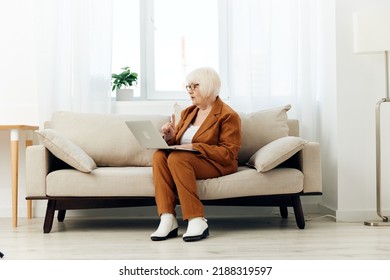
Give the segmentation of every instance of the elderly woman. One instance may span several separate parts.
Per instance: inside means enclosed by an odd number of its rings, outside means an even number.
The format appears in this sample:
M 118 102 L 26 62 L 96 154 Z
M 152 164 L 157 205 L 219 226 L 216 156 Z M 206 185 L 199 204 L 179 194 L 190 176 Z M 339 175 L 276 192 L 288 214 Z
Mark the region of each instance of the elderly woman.
M 171 121 L 162 127 L 163 137 L 169 145 L 178 145 L 183 148 L 196 150 L 200 153 L 185 151 L 156 151 L 153 158 L 153 173 L 155 189 L 155 196 L 160 222 L 158 229 L 151 236 L 152 241 L 159 241 L 178 236 L 178 224 L 176 218 L 175 206 L 178 198 L 181 206 L 183 220 L 188 220 L 187 232 L 183 235 L 183 241 L 196 241 L 207 237 L 209 233 L 207 221 L 204 217 L 204 207 L 198 196 L 196 180 L 201 179 L 213 178 L 232 173 L 237 171 L 238 163 L 237 158 L 241 143 L 241 134 L 240 119 L 237 113 L 219 98 L 219 94 L 221 83 L 219 76 L 212 68 L 207 67 L 197 69 L 188 74 L 186 78 L 186 89 L 193 104 L 181 112 L 181 119 L 175 127 L 175 118 L 173 114 Z

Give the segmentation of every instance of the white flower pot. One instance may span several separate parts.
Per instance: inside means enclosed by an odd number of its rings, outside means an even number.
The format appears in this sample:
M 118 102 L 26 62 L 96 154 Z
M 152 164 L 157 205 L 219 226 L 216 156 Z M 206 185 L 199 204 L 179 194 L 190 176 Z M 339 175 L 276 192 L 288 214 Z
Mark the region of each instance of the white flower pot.
M 134 94 L 134 93 L 133 89 L 117 89 L 116 92 L 116 101 L 129 101 L 133 100 Z

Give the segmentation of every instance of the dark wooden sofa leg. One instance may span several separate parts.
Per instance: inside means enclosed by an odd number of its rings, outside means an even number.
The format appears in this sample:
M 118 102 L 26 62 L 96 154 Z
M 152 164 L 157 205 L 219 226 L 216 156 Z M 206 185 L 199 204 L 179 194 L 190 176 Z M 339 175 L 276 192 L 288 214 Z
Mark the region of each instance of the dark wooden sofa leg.
M 287 206 L 280 206 L 279 209 L 280 207 L 280 212 L 281 216 L 283 219 L 287 219 L 288 217 L 288 210 Z
M 55 211 L 56 201 L 54 200 L 48 200 L 48 202 L 46 212 L 43 229 L 44 233 L 48 233 L 50 232 L 52 228 Z
M 59 222 L 63 222 L 65 218 L 66 210 L 60 210 L 59 209 L 57 218 Z
M 305 227 L 305 220 L 303 211 L 300 198 L 299 196 L 295 196 L 294 198 L 293 196 L 293 206 L 296 222 L 299 229 L 304 229 Z

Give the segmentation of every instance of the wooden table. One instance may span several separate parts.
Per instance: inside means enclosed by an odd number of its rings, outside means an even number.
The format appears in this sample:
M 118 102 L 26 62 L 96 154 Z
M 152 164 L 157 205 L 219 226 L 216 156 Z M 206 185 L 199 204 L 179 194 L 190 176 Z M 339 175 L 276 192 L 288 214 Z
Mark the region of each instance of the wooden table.
M 13 225 L 15 227 L 17 227 L 18 207 L 18 155 L 19 135 L 20 131 L 30 132 L 26 134 L 26 147 L 31 146 L 33 141 L 32 138 L 32 131 L 36 130 L 40 127 L 36 126 L 15 124 L 13 125 L 0 125 L 0 130 L 10 130 L 11 154 L 11 162 L 12 184 L 12 191 Z M 27 203 L 27 216 L 30 220 L 32 216 L 32 204 L 30 199 Z

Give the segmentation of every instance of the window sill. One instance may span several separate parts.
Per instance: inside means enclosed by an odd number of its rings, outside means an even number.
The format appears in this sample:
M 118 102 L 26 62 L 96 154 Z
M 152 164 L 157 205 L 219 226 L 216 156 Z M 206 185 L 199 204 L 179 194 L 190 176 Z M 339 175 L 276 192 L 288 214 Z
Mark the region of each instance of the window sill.
M 188 101 L 178 100 L 177 101 L 173 100 L 169 100 L 165 101 L 161 100 L 157 101 L 147 101 L 143 100 L 143 101 L 139 100 L 135 101 L 119 101 L 111 100 L 111 112 L 114 114 L 129 114 L 148 115 L 152 114 L 163 115 L 171 115 L 174 111 L 174 104 L 177 103 L 182 107 L 186 107 L 192 104 Z

